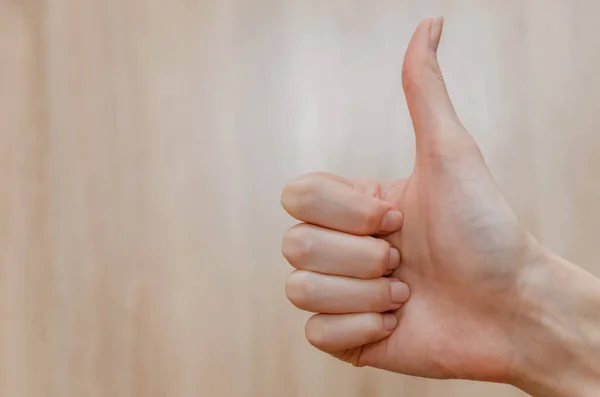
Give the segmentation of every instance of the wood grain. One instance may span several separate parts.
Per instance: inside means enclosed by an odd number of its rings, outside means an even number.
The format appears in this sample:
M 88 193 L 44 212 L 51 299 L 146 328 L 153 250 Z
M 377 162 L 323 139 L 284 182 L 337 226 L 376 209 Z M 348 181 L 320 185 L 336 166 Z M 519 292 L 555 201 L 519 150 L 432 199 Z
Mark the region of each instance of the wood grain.
M 0 396 L 68 397 L 131 396 L 289 397 L 516 396 L 521 393 L 504 386 L 453 381 L 432 381 L 352 368 L 309 348 L 302 333 L 305 316 L 286 302 L 282 286 L 289 269 L 278 251 L 281 233 L 293 223 L 279 207 L 279 192 L 287 179 L 308 171 L 325 170 L 351 176 L 388 178 L 408 175 L 412 167 L 414 140 L 400 82 L 403 52 L 419 19 L 444 14 L 447 24 L 439 56 L 450 91 L 464 123 L 479 142 L 497 180 L 523 220 L 542 241 L 561 254 L 600 276 L 600 246 L 596 229 L 600 221 L 600 118 L 600 41 L 596 30 L 600 4 L 594 0 L 420 1 L 171 0 L 39 1 L 0 0 Z

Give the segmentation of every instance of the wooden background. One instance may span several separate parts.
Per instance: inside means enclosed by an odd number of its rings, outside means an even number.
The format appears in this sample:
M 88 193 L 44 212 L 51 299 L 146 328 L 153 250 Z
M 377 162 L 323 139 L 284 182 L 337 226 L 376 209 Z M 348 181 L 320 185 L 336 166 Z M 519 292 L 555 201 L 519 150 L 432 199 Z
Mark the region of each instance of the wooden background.
M 0 397 L 107 397 L 264 397 L 342 397 L 521 396 L 510 387 L 455 381 L 427 381 L 366 369 L 360 371 L 313 350 L 304 340 L 303 325 L 307 315 L 294 309 L 285 299 L 283 281 L 290 270 L 279 253 L 280 235 L 292 222 L 279 207 L 279 193 L 286 180 L 300 173 L 322 169 L 350 176 L 404 177 L 412 170 L 414 140 L 400 82 L 403 53 L 413 30 L 424 17 L 445 15 L 446 28 L 440 49 L 441 64 L 459 115 L 480 144 L 500 185 L 528 227 L 549 247 L 600 276 L 598 229 L 600 222 L 600 40 L 598 33 L 599 2 L 559 0 L 143 0 L 0 0 Z

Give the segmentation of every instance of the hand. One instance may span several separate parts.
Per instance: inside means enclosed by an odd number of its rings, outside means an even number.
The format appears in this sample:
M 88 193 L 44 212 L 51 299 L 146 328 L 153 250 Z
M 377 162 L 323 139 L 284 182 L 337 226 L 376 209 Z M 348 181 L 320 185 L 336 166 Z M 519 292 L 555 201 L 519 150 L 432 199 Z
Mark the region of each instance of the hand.
M 528 269 L 546 257 L 544 250 L 521 226 L 490 175 L 477 145 L 459 122 L 447 93 L 436 55 L 443 20 L 426 20 L 418 26 L 407 51 L 403 69 L 403 84 L 416 136 L 416 163 L 412 175 L 407 179 L 390 182 L 353 181 L 326 174 L 312 174 L 290 182 L 283 190 L 282 204 L 291 215 L 304 222 L 285 233 L 282 249 L 285 257 L 298 269 L 287 279 L 288 298 L 300 308 L 318 313 L 306 325 L 307 338 L 316 347 L 358 366 L 366 365 L 406 374 L 436 378 L 457 378 L 509 382 L 526 360 L 521 349 L 524 337 L 515 334 L 521 315 L 522 297 L 527 288 Z M 381 277 L 394 268 L 391 278 Z M 394 319 L 387 313 L 394 311 Z

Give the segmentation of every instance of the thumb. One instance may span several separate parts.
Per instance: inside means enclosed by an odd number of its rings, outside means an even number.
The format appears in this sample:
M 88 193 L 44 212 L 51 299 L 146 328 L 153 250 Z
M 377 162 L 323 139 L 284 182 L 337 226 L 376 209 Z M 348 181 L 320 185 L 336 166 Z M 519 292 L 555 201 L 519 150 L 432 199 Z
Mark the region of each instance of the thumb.
M 405 56 L 402 74 L 402 81 L 410 114 L 413 122 L 418 145 L 421 140 L 426 139 L 427 134 L 435 134 L 442 131 L 441 127 L 450 124 L 459 124 L 459 120 L 449 97 L 438 62 L 436 53 L 442 32 L 443 17 L 426 20 L 420 23 L 412 37 Z

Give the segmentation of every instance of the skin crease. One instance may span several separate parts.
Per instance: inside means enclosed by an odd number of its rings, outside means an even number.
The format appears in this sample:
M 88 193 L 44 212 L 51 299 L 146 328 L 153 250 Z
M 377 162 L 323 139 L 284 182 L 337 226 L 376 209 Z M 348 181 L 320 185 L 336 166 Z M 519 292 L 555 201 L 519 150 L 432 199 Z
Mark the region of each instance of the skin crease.
M 403 264 L 393 275 L 408 284 L 412 290 L 410 302 L 396 313 L 400 324 L 389 337 L 379 342 L 365 346 L 355 357 L 355 365 L 367 365 L 412 375 L 439 378 L 454 378 L 505 381 L 518 365 L 520 348 L 514 345 L 512 334 L 513 323 L 520 315 L 521 275 L 525 266 L 543 257 L 543 250 L 531 236 L 522 229 L 514 213 L 504 199 L 491 176 L 476 144 L 460 123 L 448 98 L 434 52 L 426 44 L 428 33 L 432 35 L 433 21 L 426 21 L 418 27 L 406 55 L 403 73 L 403 83 L 417 138 L 416 164 L 412 175 L 405 181 L 381 185 L 381 199 L 388 201 L 401 210 L 405 216 L 402 230 L 387 237 L 388 241 L 402 252 Z
M 365 346 L 334 353 L 338 357 L 359 366 L 370 366 L 411 375 L 435 378 L 455 378 L 504 381 L 519 359 L 511 341 L 512 322 L 519 312 L 519 275 L 522 268 L 541 252 L 534 240 L 520 226 L 511 208 L 505 201 L 489 173 L 477 145 L 459 122 L 451 108 L 426 114 L 429 121 L 421 122 L 419 113 L 423 105 L 409 98 L 423 96 L 435 88 L 424 87 L 420 77 L 413 77 L 413 63 L 419 67 L 421 52 L 428 51 L 428 38 L 432 21 L 425 21 L 417 29 L 406 56 L 403 80 L 417 134 L 417 153 L 414 171 L 408 179 L 391 182 L 363 181 L 354 184 L 360 191 L 371 192 L 398 208 L 405 215 L 402 230 L 386 237 L 387 241 L 400 250 L 403 263 L 392 275 L 407 283 L 411 290 L 410 301 L 395 313 L 399 321 L 398 326 L 388 338 Z M 428 72 L 436 75 L 435 83 L 441 83 L 441 73 L 434 63 Z
M 315 173 L 302 176 L 286 185 L 282 194 L 282 204 L 288 213 L 303 222 L 285 233 L 282 245 L 283 255 L 297 268 L 286 284 L 287 297 L 301 309 L 317 312 L 306 324 L 307 340 L 316 347 L 356 366 L 369 366 L 409 375 L 442 379 L 466 379 L 509 383 L 538 396 L 593 396 L 600 387 L 600 318 L 600 282 L 581 269 L 553 255 L 522 227 L 491 176 L 477 145 L 461 124 L 449 99 L 436 56 L 443 20 L 428 19 L 419 25 L 407 50 L 403 70 L 403 86 L 416 135 L 416 159 L 413 173 L 407 178 L 394 181 L 350 180 L 333 174 Z M 361 269 L 353 262 L 353 274 L 336 259 L 335 252 L 345 251 L 345 258 L 358 258 L 357 247 L 381 256 L 381 238 L 400 251 L 402 262 L 390 275 L 380 259 L 376 267 Z M 408 284 L 411 297 L 397 309 L 389 303 L 388 280 L 382 274 Z M 385 214 L 395 208 L 404 215 L 392 222 L 394 229 L 389 229 Z M 323 298 L 336 299 L 336 293 L 343 305 L 323 310 Z M 370 307 L 389 307 L 387 314 L 352 309 Z M 352 282 L 341 278 L 333 283 L 331 277 L 356 277 Z M 379 297 L 377 306 L 368 301 L 372 295 Z M 365 295 L 366 281 L 374 293 Z M 363 294 L 359 297 L 357 285 L 362 285 Z
M 521 270 L 537 255 L 541 255 L 534 240 L 521 229 L 514 215 L 505 203 L 492 182 L 485 188 L 473 180 L 472 172 L 480 172 L 474 167 L 465 167 L 460 177 L 450 170 L 457 164 L 440 164 L 429 159 L 419 164 L 409 180 L 381 186 L 381 198 L 394 204 L 405 212 L 403 230 L 385 238 L 402 252 L 403 264 L 392 275 L 411 286 L 411 299 L 396 314 L 400 324 L 389 337 L 345 356 L 353 359 L 355 365 L 366 365 L 406 374 L 437 378 L 455 378 L 504 381 L 519 359 L 511 334 L 514 319 L 520 315 L 519 292 Z M 493 201 L 497 203 L 491 211 L 489 207 Z

